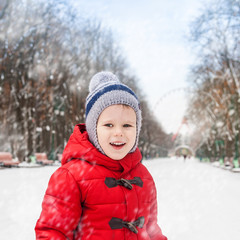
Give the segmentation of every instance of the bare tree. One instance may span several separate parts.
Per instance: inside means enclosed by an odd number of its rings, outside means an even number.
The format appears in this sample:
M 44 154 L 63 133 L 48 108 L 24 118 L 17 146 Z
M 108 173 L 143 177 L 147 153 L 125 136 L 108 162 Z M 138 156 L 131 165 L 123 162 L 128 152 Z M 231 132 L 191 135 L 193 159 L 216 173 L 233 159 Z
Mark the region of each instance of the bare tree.
M 208 133 L 205 142 L 214 147 L 217 141 L 221 140 L 225 142 L 225 156 L 232 157 L 235 153 L 235 157 L 238 157 L 239 145 L 240 107 L 239 109 L 240 88 L 239 49 L 240 45 L 238 40 L 240 29 L 240 19 L 239 15 L 240 9 L 240 5 L 239 1 L 226 0 L 218 1 L 210 7 L 206 8 L 204 12 L 195 20 L 192 26 L 192 38 L 194 45 L 198 48 L 199 58 L 199 62 L 197 67 L 193 68 L 191 78 L 196 89 L 196 93 L 189 107 L 189 117 L 195 124 L 198 119 L 209 124 L 204 124 Z
M 55 158 L 57 153 L 61 153 L 72 131 L 74 125 L 80 122 L 84 122 L 85 104 L 85 99 L 88 93 L 88 84 L 91 77 L 97 72 L 103 70 L 112 71 L 118 75 L 120 79 L 136 91 L 140 98 L 140 102 L 144 102 L 144 98 L 137 84 L 138 80 L 135 76 L 131 74 L 126 61 L 121 53 L 121 49 L 117 44 L 111 31 L 102 27 L 100 21 L 82 18 L 66 1 L 46 0 L 36 1 L 30 0 L 8 1 L 0 20 L 0 28 L 1 32 L 0 39 L 0 90 L 1 94 L 0 101 L 1 140 L 6 143 L 1 145 L 0 149 L 10 151 L 21 160 L 27 159 L 36 152 L 41 151 L 47 152 L 51 158 Z M 161 145 L 165 136 L 159 124 L 149 114 L 148 119 L 149 125 L 145 125 L 147 134 L 142 138 L 143 144 L 147 141 L 152 142 L 145 151 L 149 152 L 153 145 Z M 145 103 L 143 114 L 148 111 L 148 107 Z M 157 129 L 157 137 L 151 128 Z

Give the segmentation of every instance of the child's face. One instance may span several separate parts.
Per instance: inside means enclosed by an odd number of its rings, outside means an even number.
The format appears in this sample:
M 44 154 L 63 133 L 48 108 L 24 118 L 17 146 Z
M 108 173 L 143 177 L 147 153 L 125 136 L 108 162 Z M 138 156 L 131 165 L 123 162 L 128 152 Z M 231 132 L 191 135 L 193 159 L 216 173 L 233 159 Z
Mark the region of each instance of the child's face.
M 115 160 L 119 160 L 125 157 L 130 151 L 133 147 L 135 143 L 136 139 L 136 115 L 134 110 L 130 107 L 123 105 L 111 105 L 105 109 L 100 115 L 97 124 L 97 131 L 98 141 L 105 154 L 109 157 Z

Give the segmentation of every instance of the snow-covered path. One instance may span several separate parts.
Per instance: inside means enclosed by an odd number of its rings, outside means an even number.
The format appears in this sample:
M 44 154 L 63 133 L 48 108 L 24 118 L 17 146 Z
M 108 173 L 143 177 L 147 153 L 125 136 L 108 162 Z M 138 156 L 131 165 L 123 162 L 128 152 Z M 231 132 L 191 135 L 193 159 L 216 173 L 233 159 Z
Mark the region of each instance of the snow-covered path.
M 153 175 L 157 186 L 158 192 L 159 216 L 159 224 L 169 240 L 240 240 L 240 173 L 234 173 L 214 167 L 209 164 L 197 162 L 199 160 L 188 160 L 184 163 L 183 159 L 161 159 L 147 162 L 145 164 Z
M 159 212 L 159 223 L 165 235 L 171 240 L 239 240 L 240 232 L 240 173 L 234 173 L 213 167 L 205 163 L 200 163 L 196 160 L 188 160 L 184 163 L 182 159 L 157 159 L 149 161 L 143 161 L 152 174 L 155 180 L 158 192 Z M 0 240 L 35 240 L 34 227 L 41 210 L 41 203 L 50 175 L 54 172 L 57 167 L 49 167 L 28 169 L 24 168 L 18 169 L 8 169 L 0 170 Z

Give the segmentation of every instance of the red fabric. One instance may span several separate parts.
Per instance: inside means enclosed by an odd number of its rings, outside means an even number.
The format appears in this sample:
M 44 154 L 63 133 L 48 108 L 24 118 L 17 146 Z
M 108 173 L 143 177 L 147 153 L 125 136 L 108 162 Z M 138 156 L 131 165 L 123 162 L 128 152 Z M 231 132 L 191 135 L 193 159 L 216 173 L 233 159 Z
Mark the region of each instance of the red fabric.
M 168 240 L 162 234 L 161 230 L 157 224 L 157 214 L 156 191 L 153 179 L 148 171 L 141 162 L 141 154 L 138 148 L 134 153 L 128 154 L 125 158 L 119 161 L 113 160 L 102 154 L 89 142 L 87 133 L 84 125 L 76 125 L 74 130 L 63 153 L 62 165 L 51 177 L 44 198 L 42 205 L 42 211 L 35 228 L 36 235 L 36 239 L 44 239 L 59 240 L 63 239 L 80 240 L 121 240 L 125 239 L 132 240 Z M 134 221 L 144 215 L 145 221 L 143 228 L 138 228 L 138 234 L 134 233 L 127 228 L 117 229 L 110 229 L 109 222 L 113 217 L 122 219 L 125 221 Z M 105 177 L 132 179 L 135 177 L 140 177 L 144 183 L 142 187 L 133 184 L 133 189 L 128 189 L 122 186 L 118 186 L 110 188 L 105 185 Z

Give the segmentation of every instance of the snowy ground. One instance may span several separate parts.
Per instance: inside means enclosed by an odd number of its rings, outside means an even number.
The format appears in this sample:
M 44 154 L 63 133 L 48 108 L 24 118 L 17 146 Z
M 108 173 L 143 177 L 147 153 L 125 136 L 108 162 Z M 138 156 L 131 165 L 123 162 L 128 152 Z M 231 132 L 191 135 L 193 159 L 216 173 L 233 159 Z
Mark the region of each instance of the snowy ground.
M 184 163 L 182 159 L 157 159 L 150 161 L 143 161 L 154 177 L 158 191 L 159 213 L 159 223 L 165 235 L 171 240 L 239 240 L 240 232 L 240 173 L 234 173 L 221 169 L 217 168 L 205 163 L 200 163 L 196 160 L 188 160 Z M 41 210 L 41 203 L 50 175 L 54 172 L 57 167 L 9 169 L 0 170 L 0 240 L 35 240 L 34 227 Z

